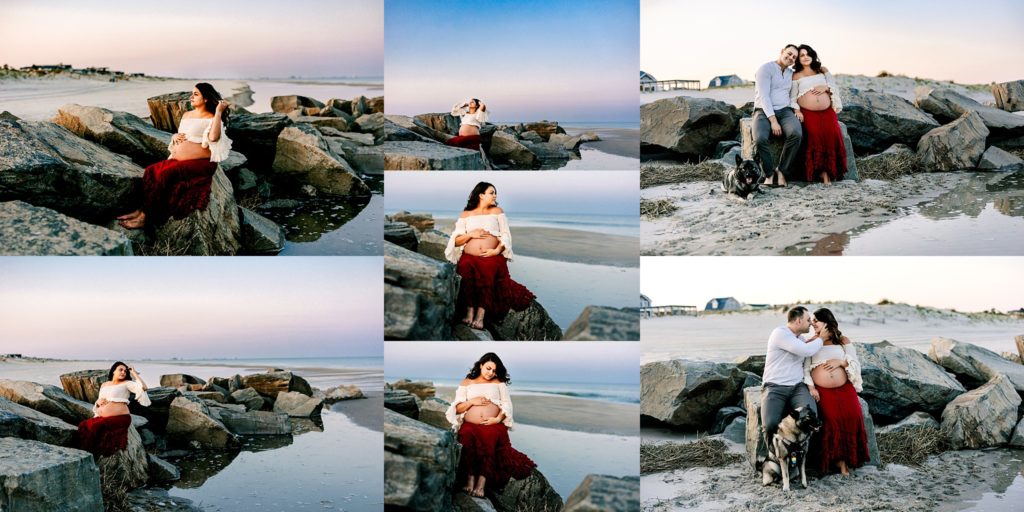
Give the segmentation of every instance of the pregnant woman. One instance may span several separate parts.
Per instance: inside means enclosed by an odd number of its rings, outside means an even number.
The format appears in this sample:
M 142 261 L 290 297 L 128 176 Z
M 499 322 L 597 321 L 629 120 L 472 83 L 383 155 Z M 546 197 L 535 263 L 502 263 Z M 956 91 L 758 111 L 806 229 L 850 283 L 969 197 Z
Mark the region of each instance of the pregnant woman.
M 228 158 L 232 142 L 223 132 L 228 120 L 228 104 L 209 83 L 196 83 L 189 100 L 193 109 L 183 115 L 177 132 L 173 137 L 168 148 L 170 155 L 168 159 L 149 166 L 145 169 L 143 180 L 143 201 L 139 210 L 118 217 L 119 223 L 127 229 L 140 229 L 147 225 L 158 226 L 170 218 L 183 218 L 194 211 L 204 209 L 208 204 L 212 177 L 217 168 L 217 163 Z
M 829 473 L 836 466 L 842 475 L 848 476 L 850 468 L 860 467 L 869 460 L 866 431 L 862 411 L 857 393 L 863 390 L 859 364 L 855 348 L 850 345 L 850 340 L 840 332 L 836 319 L 830 310 L 823 308 L 813 313 L 812 326 L 816 336 L 823 340 L 824 345 L 815 355 L 805 360 L 805 381 L 812 396 L 817 402 L 823 425 L 820 437 L 820 472 Z
M 486 105 L 481 103 L 479 99 L 474 98 L 467 101 L 461 102 L 454 105 L 451 112 L 452 115 L 461 118 L 458 136 L 449 139 L 446 144 L 453 146 L 475 150 L 479 150 L 481 142 L 480 131 L 481 127 L 488 121 L 488 116 Z
M 122 362 L 118 361 L 108 371 L 108 381 L 101 385 L 99 395 L 93 409 L 94 417 L 80 422 L 78 426 L 77 437 L 78 447 L 92 453 L 97 457 L 109 456 L 126 447 L 128 430 L 131 425 L 131 417 L 128 406 L 130 394 L 134 394 L 140 404 L 148 407 L 151 402 L 146 392 L 148 388 L 141 378 L 139 373 Z
M 511 238 L 507 220 L 502 209 L 497 204 L 495 186 L 486 182 L 480 182 L 474 187 L 449 239 L 445 254 L 446 258 L 457 265 L 457 273 L 462 277 L 458 300 L 459 307 L 465 308 L 464 324 L 476 329 L 483 329 L 485 313 L 492 322 L 500 320 L 510 309 L 521 311 L 527 308 L 536 296 L 520 284 L 512 280 L 509 274 L 507 262 L 512 257 Z
M 821 63 L 815 50 L 807 45 L 800 45 L 790 93 L 792 107 L 797 117 L 803 124 L 803 139 L 805 146 L 805 172 L 807 181 L 812 182 L 819 178 L 827 185 L 834 181 L 842 179 L 846 172 L 846 153 L 837 115 L 843 108 L 833 76 Z
M 512 448 L 508 433 L 513 426 L 511 401 L 508 389 L 510 377 L 500 358 L 495 353 L 486 353 L 477 361 L 456 390 L 455 399 L 446 412 L 446 418 L 452 424 L 462 448 L 458 471 L 458 481 L 466 481 L 463 491 L 477 497 L 484 497 L 485 486 L 500 490 L 511 478 L 522 479 L 527 477 L 537 465 L 524 454 Z

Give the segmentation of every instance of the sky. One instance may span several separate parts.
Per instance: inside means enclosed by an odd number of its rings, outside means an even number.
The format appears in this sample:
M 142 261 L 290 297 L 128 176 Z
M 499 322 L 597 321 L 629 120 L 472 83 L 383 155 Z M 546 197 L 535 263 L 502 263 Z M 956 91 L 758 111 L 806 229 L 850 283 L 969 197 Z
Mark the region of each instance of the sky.
M 985 83 L 1017 80 L 1024 77 L 1024 59 L 1018 58 L 1024 49 L 1024 3 L 1017 0 L 920 0 L 840 2 L 817 0 L 794 2 L 735 0 L 724 2 L 705 2 L 666 0 L 641 0 L 641 47 L 640 68 L 658 79 L 699 79 L 705 87 L 714 76 L 736 74 L 750 81 L 759 65 L 776 59 L 784 44 L 808 44 L 816 50 L 824 65 L 834 73 L 876 76 L 880 71 L 962 83 Z
M 649 297 L 654 305 L 692 305 L 701 308 L 712 298 L 731 296 L 744 303 L 786 304 L 796 302 L 849 301 L 875 304 L 883 299 L 908 304 L 975 312 L 995 308 L 1001 312 L 1024 307 L 1024 257 L 777 257 L 641 257 L 641 293 Z
M 28 356 L 70 359 L 137 359 L 259 357 L 332 357 L 381 356 L 383 333 L 383 265 L 380 257 L 222 258 L 28 258 L 0 257 L 0 353 L 19 353 Z
M 70 63 L 77 68 L 93 66 L 160 76 L 188 78 L 327 77 L 379 77 L 383 75 L 383 0 L 226 0 L 172 3 L 153 0 L 4 0 L 0 5 L 0 62 L 16 67 L 38 64 Z
M 481 99 L 487 106 L 492 121 L 504 122 L 546 120 L 559 121 L 606 121 L 639 122 L 638 62 L 639 54 L 639 5 L 637 0 L 472 0 L 386 0 L 385 17 L 386 79 L 387 113 L 406 115 L 449 111 L 453 104 L 471 96 Z
M 428 378 L 446 381 L 460 381 L 483 354 L 489 352 L 497 354 L 507 368 L 514 386 L 517 380 L 555 382 L 626 384 L 640 383 L 637 370 L 640 354 L 640 343 L 606 342 L 498 342 L 476 343 L 426 342 L 386 342 L 385 347 L 385 375 L 387 380 L 402 378 Z
M 456 172 L 388 173 L 386 180 L 385 211 L 392 212 L 401 210 L 414 211 L 461 211 L 465 206 L 470 193 L 478 182 L 486 181 L 496 186 L 499 204 L 510 216 L 517 212 L 628 215 L 639 215 L 639 185 L 636 171 L 604 171 L 587 173 L 573 172 L 502 171 L 496 172 Z

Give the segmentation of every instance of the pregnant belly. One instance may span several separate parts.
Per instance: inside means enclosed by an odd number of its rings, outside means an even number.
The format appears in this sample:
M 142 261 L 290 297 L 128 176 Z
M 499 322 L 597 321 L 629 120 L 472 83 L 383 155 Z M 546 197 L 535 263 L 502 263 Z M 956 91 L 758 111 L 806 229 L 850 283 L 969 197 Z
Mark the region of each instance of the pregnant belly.
M 129 409 L 127 404 L 118 402 L 108 402 L 108 403 L 97 409 L 97 416 L 104 417 L 124 415 L 129 414 Z
M 472 239 L 464 245 L 464 251 L 469 254 L 476 256 L 479 256 L 483 251 L 496 248 L 499 244 L 498 238 L 493 236 L 488 236 L 488 237 L 477 239 Z
M 476 406 L 471 407 L 465 414 L 464 421 L 475 424 L 480 424 L 485 419 L 495 417 L 500 413 L 500 408 L 493 404 L 490 405 Z
M 801 109 L 805 110 L 818 111 L 826 110 L 831 107 L 831 98 L 829 94 L 823 94 L 817 95 L 812 92 L 808 92 L 799 98 L 797 102 Z
M 175 144 L 171 147 L 171 158 L 177 160 L 209 159 L 211 154 L 208 148 L 203 148 L 201 144 L 186 141 Z
M 827 388 L 836 388 L 844 385 L 847 381 L 847 375 L 845 370 L 841 368 L 831 370 L 827 370 L 823 364 L 814 368 L 811 373 L 812 379 L 816 387 Z
M 459 135 L 462 136 L 475 135 L 479 135 L 480 131 L 478 127 L 471 125 L 462 124 L 464 125 L 460 125 L 459 131 Z

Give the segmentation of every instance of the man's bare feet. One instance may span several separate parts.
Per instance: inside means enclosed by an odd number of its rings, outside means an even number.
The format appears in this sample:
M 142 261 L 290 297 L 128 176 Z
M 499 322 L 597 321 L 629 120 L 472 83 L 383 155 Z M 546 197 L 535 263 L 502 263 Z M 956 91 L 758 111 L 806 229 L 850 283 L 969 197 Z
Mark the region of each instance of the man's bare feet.
M 120 220 L 119 223 L 121 226 L 127 229 L 142 229 L 145 225 L 145 214 L 140 212 L 139 215 L 127 220 Z
M 144 213 L 140 210 L 136 210 L 130 213 L 117 217 L 117 220 L 131 220 L 137 218 Z

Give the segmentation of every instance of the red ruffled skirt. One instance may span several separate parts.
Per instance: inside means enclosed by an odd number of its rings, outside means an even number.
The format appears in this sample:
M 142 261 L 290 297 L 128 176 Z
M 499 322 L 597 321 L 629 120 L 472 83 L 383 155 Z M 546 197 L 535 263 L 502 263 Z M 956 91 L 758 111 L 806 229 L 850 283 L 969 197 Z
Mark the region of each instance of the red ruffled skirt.
M 452 146 L 475 150 L 479 150 L 482 140 L 480 135 L 469 135 L 465 136 L 459 136 L 453 137 L 446 142 L 447 145 Z
M 120 450 L 126 449 L 128 430 L 132 423 L 131 414 L 114 416 L 90 418 L 79 423 L 77 432 L 75 436 L 75 445 L 79 448 L 89 452 L 98 457 L 111 455 Z
M 536 465 L 529 457 L 513 448 L 509 439 L 507 427 L 501 423 L 490 425 L 481 425 L 464 422 L 458 431 L 458 440 L 462 447 L 458 471 L 459 481 L 465 481 L 469 475 L 485 477 L 487 485 L 497 489 L 504 487 L 510 478 L 523 479 L 529 476 Z
M 821 172 L 826 172 L 833 181 L 841 180 L 847 171 L 846 164 L 846 152 L 836 112 L 831 108 L 820 111 L 803 110 L 804 122 L 803 129 L 805 148 L 805 168 L 807 181 L 812 182 Z
M 869 461 L 868 442 L 862 411 L 856 391 L 851 382 L 837 388 L 817 388 L 820 395 L 818 407 L 823 423 L 820 436 L 819 466 L 820 472 L 827 473 L 834 469 L 838 461 L 845 460 L 849 468 L 859 467 Z
M 171 217 L 182 219 L 194 211 L 205 209 L 208 203 L 213 175 L 217 168 L 217 164 L 206 159 L 194 159 L 192 160 L 164 160 L 146 167 L 143 178 L 143 204 L 141 209 L 146 215 L 147 224 L 154 226 L 161 224 Z
M 501 255 L 486 257 L 475 256 L 464 252 L 458 262 L 456 269 L 462 279 L 458 298 L 460 307 L 482 307 L 490 319 L 501 318 L 511 310 L 521 311 L 526 309 L 536 297 L 533 293 L 510 277 L 506 258 Z

